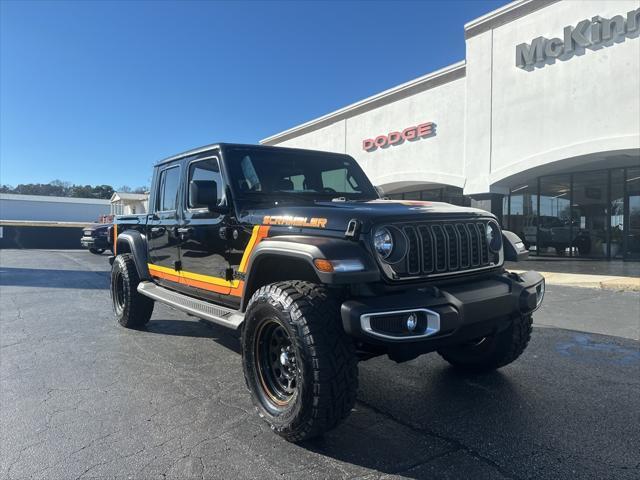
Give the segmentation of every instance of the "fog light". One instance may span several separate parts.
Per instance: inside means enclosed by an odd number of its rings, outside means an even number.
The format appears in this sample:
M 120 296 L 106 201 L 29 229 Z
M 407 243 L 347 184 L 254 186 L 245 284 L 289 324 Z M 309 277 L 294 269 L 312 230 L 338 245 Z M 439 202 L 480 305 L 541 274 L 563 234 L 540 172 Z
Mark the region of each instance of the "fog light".
M 416 314 L 415 313 L 411 313 L 407 318 L 406 322 L 406 326 L 409 331 L 413 332 L 415 329 L 418 323 L 418 319 Z

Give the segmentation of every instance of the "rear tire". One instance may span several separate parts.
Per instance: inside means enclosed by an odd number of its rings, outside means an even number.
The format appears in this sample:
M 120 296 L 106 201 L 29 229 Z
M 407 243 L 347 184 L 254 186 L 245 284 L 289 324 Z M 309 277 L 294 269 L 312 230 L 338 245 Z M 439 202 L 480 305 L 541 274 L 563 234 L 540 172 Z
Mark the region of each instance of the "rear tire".
M 92 254 L 101 255 L 104 251 L 104 249 L 89 248 L 89 250 Z
M 254 404 L 259 414 L 277 434 L 292 442 L 298 442 L 319 436 L 338 425 L 349 414 L 355 403 L 358 379 L 357 359 L 353 343 L 343 330 L 339 313 L 339 303 L 323 286 L 301 281 L 287 281 L 264 286 L 253 295 L 247 309 L 242 339 L 244 376 Z
M 129 253 L 117 255 L 113 263 L 111 275 L 111 294 L 114 312 L 119 324 L 127 328 L 139 328 L 145 325 L 149 320 L 152 314 L 154 306 L 154 300 L 140 294 L 137 290 L 138 285 L 140 281 L 138 275 L 133 258 Z
M 437 352 L 448 362 L 458 370 L 478 373 L 494 370 L 510 364 L 520 356 L 528 345 L 532 331 L 532 315 L 517 316 L 505 330 L 474 341 L 441 349 Z

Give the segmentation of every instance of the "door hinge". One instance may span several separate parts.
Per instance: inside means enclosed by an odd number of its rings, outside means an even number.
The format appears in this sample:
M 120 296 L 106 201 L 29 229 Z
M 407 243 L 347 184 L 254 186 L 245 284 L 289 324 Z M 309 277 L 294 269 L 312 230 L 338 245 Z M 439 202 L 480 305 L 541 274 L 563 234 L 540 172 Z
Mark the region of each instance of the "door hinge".
M 225 271 L 225 280 L 229 281 L 233 281 L 234 279 L 234 272 L 233 268 L 227 268 Z
M 182 265 L 181 261 L 177 260 L 178 261 L 174 261 L 174 270 L 178 271 L 182 269 Z

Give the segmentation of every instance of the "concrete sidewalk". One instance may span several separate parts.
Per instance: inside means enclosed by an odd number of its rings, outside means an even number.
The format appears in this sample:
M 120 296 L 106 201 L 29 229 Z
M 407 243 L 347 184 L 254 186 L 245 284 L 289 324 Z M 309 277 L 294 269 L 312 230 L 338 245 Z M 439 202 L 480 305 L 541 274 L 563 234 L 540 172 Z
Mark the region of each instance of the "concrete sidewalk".
M 640 291 L 640 263 L 634 262 L 608 261 L 592 261 L 576 259 L 542 259 L 535 258 L 519 263 L 507 262 L 505 266 L 510 271 L 519 272 L 530 270 L 536 270 L 544 276 L 548 285 L 560 285 L 587 288 L 598 288 L 610 290 L 631 291 Z

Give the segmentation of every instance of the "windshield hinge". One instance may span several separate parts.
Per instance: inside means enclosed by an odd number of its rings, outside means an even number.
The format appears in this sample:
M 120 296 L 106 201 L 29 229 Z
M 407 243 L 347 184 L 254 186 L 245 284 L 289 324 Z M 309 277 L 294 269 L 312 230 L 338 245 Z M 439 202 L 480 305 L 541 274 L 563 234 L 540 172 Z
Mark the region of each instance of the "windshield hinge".
M 345 238 L 353 240 L 358 240 L 359 238 L 361 227 L 361 222 L 357 219 L 351 219 L 348 224 L 345 233 Z

